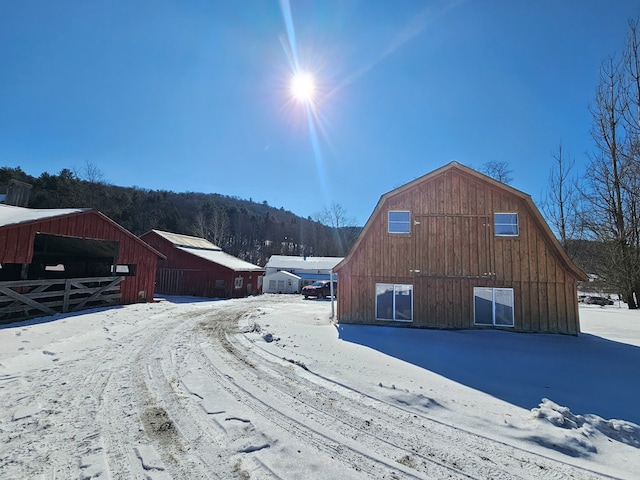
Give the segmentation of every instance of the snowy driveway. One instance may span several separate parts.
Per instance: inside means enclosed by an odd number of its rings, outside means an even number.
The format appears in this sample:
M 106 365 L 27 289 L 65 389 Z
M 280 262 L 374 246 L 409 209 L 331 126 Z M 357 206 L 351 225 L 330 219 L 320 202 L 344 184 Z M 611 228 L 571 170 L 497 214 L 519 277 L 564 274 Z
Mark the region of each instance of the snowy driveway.
M 0 329 L 0 479 L 63 479 L 82 478 L 149 479 L 476 478 L 510 479 L 515 478 L 604 478 L 589 464 L 541 447 L 523 448 L 520 440 L 507 441 L 479 433 L 480 426 L 434 414 L 434 410 L 444 409 L 438 395 L 423 391 L 396 388 L 396 381 L 414 382 L 396 369 L 400 361 L 339 340 L 330 320 L 328 302 L 305 301 L 293 296 L 266 296 L 230 301 L 192 301 L 173 299 L 38 320 Z M 460 402 L 494 402 L 472 396 L 461 398 L 466 388 L 438 383 L 438 390 L 449 389 Z M 504 415 L 516 415 L 523 409 L 512 407 Z

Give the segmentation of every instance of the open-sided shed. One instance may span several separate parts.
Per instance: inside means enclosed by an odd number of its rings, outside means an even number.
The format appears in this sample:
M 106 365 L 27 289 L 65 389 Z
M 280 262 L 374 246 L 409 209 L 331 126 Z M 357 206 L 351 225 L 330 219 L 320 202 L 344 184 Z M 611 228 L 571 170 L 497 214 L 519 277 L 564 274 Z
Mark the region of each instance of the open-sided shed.
M 261 291 L 264 269 L 226 253 L 221 248 L 202 238 L 156 230 L 151 230 L 140 237 L 167 257 L 158 264 L 156 288 L 158 292 L 169 295 L 190 295 L 194 296 L 234 298 L 256 294 Z
M 161 254 L 106 216 L 94 209 L 32 209 L 0 204 L 0 321 L 6 321 L 38 315 L 77 310 L 106 303 L 120 303 L 125 304 L 153 300 L 156 262 Z
M 576 283 L 588 277 L 568 257 L 528 195 L 460 164 L 453 162 L 382 196 L 349 254 L 335 269 L 338 274 L 338 319 L 340 323 L 398 324 L 420 327 L 445 328 L 504 328 L 518 331 L 578 334 L 580 330 Z

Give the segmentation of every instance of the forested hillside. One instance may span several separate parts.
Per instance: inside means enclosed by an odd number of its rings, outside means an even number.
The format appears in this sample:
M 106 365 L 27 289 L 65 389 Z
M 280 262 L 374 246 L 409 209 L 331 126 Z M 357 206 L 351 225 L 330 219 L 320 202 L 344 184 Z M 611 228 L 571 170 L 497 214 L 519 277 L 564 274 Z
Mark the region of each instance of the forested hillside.
M 345 224 L 344 218 L 335 218 L 334 211 L 328 207 L 315 218 L 302 218 L 289 211 L 272 207 L 265 202 L 260 203 L 223 195 L 188 192 L 183 193 L 114 186 L 89 176 L 77 174 L 67 168 L 56 174 L 43 173 L 37 178 L 27 174 L 20 168 L 0 167 L 0 193 L 4 193 L 12 179 L 32 185 L 28 206 L 32 208 L 95 208 L 134 234 L 140 235 L 152 229 L 156 229 L 206 238 L 229 253 L 256 264 L 263 266 L 271 255 L 343 256 L 347 253 L 359 230 L 356 226 Z

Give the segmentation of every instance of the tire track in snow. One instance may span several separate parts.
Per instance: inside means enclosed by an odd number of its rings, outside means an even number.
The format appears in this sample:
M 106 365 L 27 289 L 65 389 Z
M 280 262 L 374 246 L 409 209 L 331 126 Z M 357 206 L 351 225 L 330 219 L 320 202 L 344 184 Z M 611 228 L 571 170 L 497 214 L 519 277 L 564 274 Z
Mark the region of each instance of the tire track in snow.
M 271 386 L 280 390 L 282 395 L 321 411 L 338 426 L 344 421 L 366 436 L 370 436 L 375 442 L 388 443 L 403 448 L 409 456 L 406 460 L 415 465 L 417 461 L 438 461 L 480 478 L 513 478 L 513 470 L 522 470 L 521 478 L 541 479 L 573 479 L 577 475 L 582 479 L 615 478 L 521 449 L 431 418 L 423 412 L 361 392 L 343 384 L 301 368 L 283 368 L 294 364 L 265 350 L 241 335 L 236 335 L 231 343 L 247 358 L 243 363 L 251 363 L 259 372 L 258 379 L 282 377 L 282 382 L 270 381 Z M 427 447 L 422 448 L 423 452 L 413 447 L 406 437 L 423 438 L 427 435 L 432 440 Z M 342 404 L 361 405 L 360 416 L 352 416 L 353 408 L 343 409 Z M 370 428 L 372 424 L 384 427 L 391 425 L 402 428 L 386 428 L 383 433 L 372 433 Z M 330 406 L 318 401 L 318 391 L 323 396 L 332 395 Z M 295 385 L 297 389 L 291 390 L 290 385 Z
M 180 387 L 180 372 L 184 365 L 184 358 L 188 353 L 188 347 L 185 343 L 194 322 L 199 321 L 199 314 L 168 332 L 164 332 L 162 339 L 149 350 L 142 360 L 147 367 L 145 380 L 147 389 L 157 400 L 157 404 L 163 408 L 173 423 L 181 443 L 177 452 L 174 445 L 166 442 L 160 442 L 159 448 L 165 452 L 165 456 L 172 458 L 173 468 L 182 474 L 182 478 L 188 479 L 203 478 L 232 478 L 236 477 L 225 456 L 220 454 L 224 451 L 222 433 L 211 424 L 204 411 L 192 402 L 191 395 Z M 185 465 L 185 457 L 190 458 L 191 466 Z M 197 475 L 193 467 L 197 466 Z
M 206 465 L 187 451 L 184 446 L 189 441 L 184 439 L 181 431 L 167 426 L 173 426 L 174 419 L 169 415 L 163 423 L 167 424 L 154 429 L 154 419 L 163 412 L 165 404 L 173 402 L 173 392 L 160 381 L 150 382 L 155 377 L 150 373 L 166 351 L 165 345 L 173 338 L 175 331 L 184 328 L 179 320 L 189 322 L 189 318 L 174 318 L 170 309 L 162 315 L 156 315 L 153 328 L 147 328 L 123 342 L 124 348 L 112 368 L 112 374 L 100 402 L 101 429 L 111 470 L 116 478 L 172 478 L 178 480 L 216 478 L 206 473 Z M 150 467 L 141 455 L 141 451 L 156 451 L 164 464 Z M 156 375 L 155 379 L 162 379 L 161 375 Z
M 398 462 L 407 465 L 417 474 L 423 474 L 429 477 L 443 475 L 443 471 L 433 472 L 434 465 L 465 478 L 483 478 L 512 479 L 515 471 L 520 471 L 522 479 L 567 479 L 574 478 L 591 479 L 606 478 L 606 476 L 530 452 L 433 420 L 423 413 L 400 407 L 299 369 L 294 372 L 291 363 L 282 360 L 267 362 L 264 356 L 255 355 L 255 344 L 234 341 L 231 333 L 237 331 L 237 319 L 252 312 L 248 305 L 244 310 L 225 313 L 236 317 L 231 321 L 222 321 L 218 318 L 208 326 L 209 333 L 233 356 L 237 361 L 231 368 L 248 379 L 245 385 L 254 385 L 257 392 L 268 391 L 270 395 L 277 395 L 284 405 L 293 406 L 305 417 L 321 427 L 329 428 L 347 438 L 355 438 L 373 450 L 382 449 L 387 457 L 389 452 L 394 452 L 386 462 Z M 322 397 L 329 398 L 339 396 L 329 403 L 318 400 Z M 371 424 L 377 425 L 378 431 L 371 432 Z M 347 410 L 341 407 L 348 404 Z
M 297 385 L 294 392 L 278 389 L 279 372 L 272 372 L 264 377 L 254 374 L 256 365 L 238 350 L 227 337 L 228 333 L 236 332 L 238 319 L 252 309 L 249 305 L 236 311 L 221 312 L 206 323 L 205 329 L 215 344 L 210 346 L 200 344 L 201 354 L 201 364 L 207 369 L 213 380 L 224 386 L 226 390 L 244 404 L 274 424 L 297 437 L 305 444 L 309 444 L 343 462 L 350 467 L 365 471 L 372 477 L 387 478 L 476 478 L 449 465 L 433 460 L 426 461 L 421 473 L 397 460 L 409 452 L 378 437 L 376 446 L 394 450 L 396 454 L 403 454 L 394 458 L 383 452 L 372 453 L 359 447 L 358 429 L 348 424 L 344 419 L 320 410 L 311 411 L 303 402 L 296 398 L 301 389 Z M 294 405 L 301 409 L 298 419 L 290 415 L 290 405 Z M 233 371 L 241 376 L 249 374 L 250 378 L 245 381 L 240 381 L 239 376 L 234 377 Z M 274 395 L 274 389 L 284 393 L 285 401 Z M 222 363 L 228 364 L 227 368 L 222 369 Z M 218 354 L 227 351 L 226 355 Z
M 314 374 L 267 352 L 237 332 L 238 318 L 271 303 L 268 297 L 187 306 L 168 302 L 131 308 L 139 318 L 115 315 L 105 310 L 106 319 L 115 316 L 106 340 L 99 324 L 91 334 L 98 339 L 85 347 L 77 338 L 67 357 L 54 348 L 27 350 L 8 359 L 15 364 L 23 358 L 37 367 L 8 369 L 0 381 L 0 401 L 15 408 L 0 410 L 0 477 L 9 479 L 36 478 L 87 478 L 175 480 L 220 478 L 231 479 L 279 479 L 279 465 L 274 464 L 277 439 L 269 439 L 259 430 L 298 444 L 303 451 L 319 451 L 318 457 L 333 456 L 348 478 L 505 478 L 520 470 L 522 478 L 605 478 L 599 475 L 429 419 L 428 414 L 366 394 Z M 217 394 L 227 399 L 228 412 L 219 415 L 203 407 L 204 401 L 189 389 L 189 379 L 203 378 Z M 299 459 L 304 467 L 313 463 L 313 459 Z M 208 330 L 198 326 L 206 319 Z

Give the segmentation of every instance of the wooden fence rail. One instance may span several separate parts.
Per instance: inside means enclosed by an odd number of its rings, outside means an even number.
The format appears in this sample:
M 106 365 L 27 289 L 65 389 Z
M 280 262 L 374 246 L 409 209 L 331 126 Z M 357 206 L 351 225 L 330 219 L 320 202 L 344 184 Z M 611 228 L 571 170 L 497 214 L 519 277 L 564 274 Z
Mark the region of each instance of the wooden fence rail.
M 125 277 L 120 276 L 116 277 L 99 277 L 45 280 L 31 280 L 0 282 L 0 324 L 18 321 L 33 317 L 78 311 L 83 309 L 120 303 L 120 283 Z

